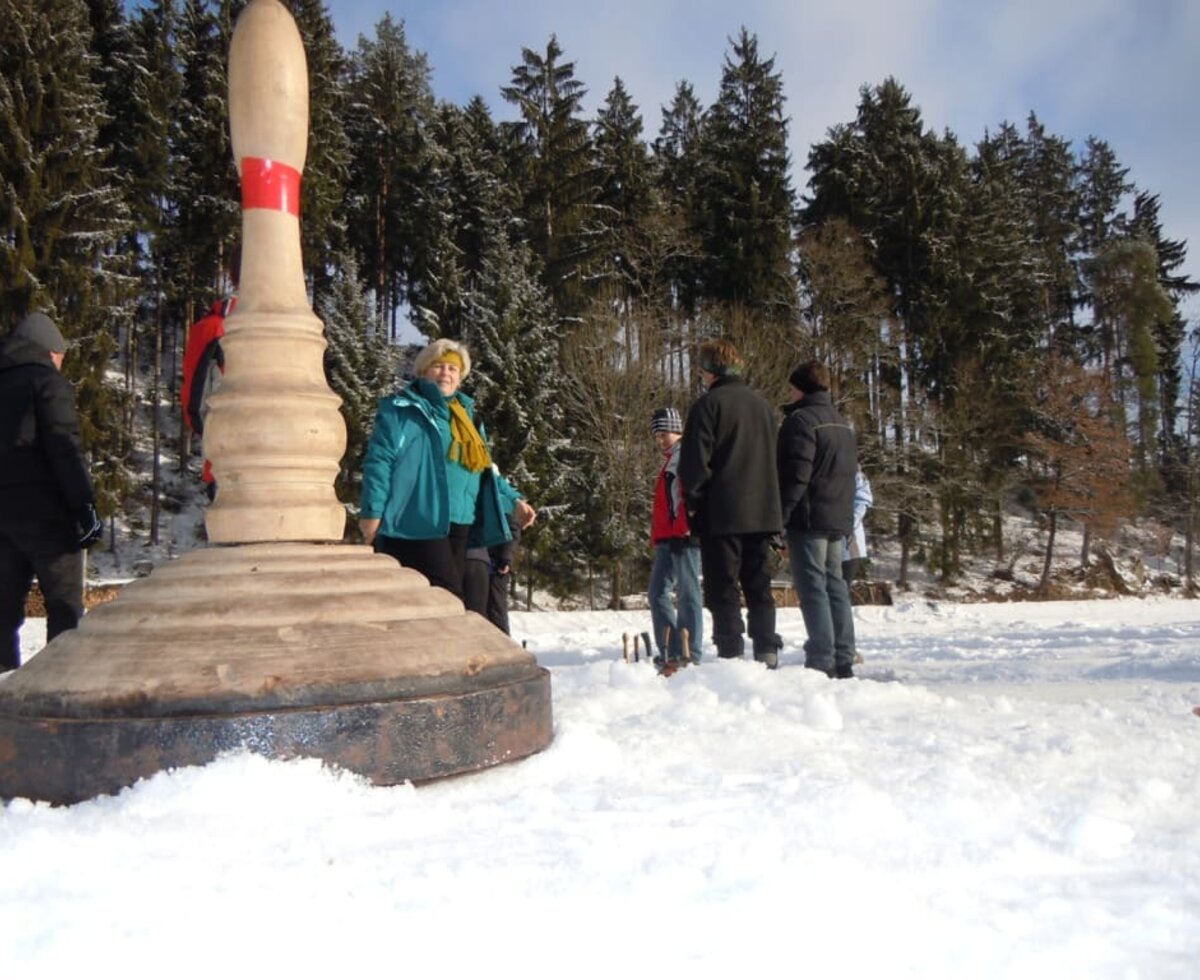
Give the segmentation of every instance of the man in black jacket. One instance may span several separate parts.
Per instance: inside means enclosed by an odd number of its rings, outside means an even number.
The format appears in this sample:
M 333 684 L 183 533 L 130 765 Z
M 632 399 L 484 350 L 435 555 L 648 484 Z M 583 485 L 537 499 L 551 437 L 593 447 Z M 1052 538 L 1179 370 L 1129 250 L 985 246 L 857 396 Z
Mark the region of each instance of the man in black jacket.
M 834 407 L 829 393 L 830 375 L 823 363 L 813 360 L 800 365 L 789 377 L 793 399 L 778 437 L 777 471 L 792 574 L 808 636 L 805 646 L 805 665 L 835 677 L 852 678 L 855 649 L 854 628 L 849 590 L 841 571 L 842 541 L 853 529 L 853 505 L 857 467 L 857 445 L 852 429 Z
M 72 387 L 60 372 L 67 345 L 54 323 L 42 313 L 27 316 L 14 331 L 0 341 L 0 671 L 19 667 L 19 630 L 24 621 L 25 604 L 35 572 L 47 607 L 47 640 L 77 625 L 83 610 L 83 565 L 81 551 L 100 537 L 102 526 L 95 511 L 93 490 L 83 456 Z
M 742 361 L 734 345 L 725 339 L 703 342 L 698 351 L 700 373 L 708 391 L 692 405 L 685 423 L 678 472 L 683 486 L 690 529 L 700 538 L 704 604 L 712 616 L 714 644 L 720 658 L 740 658 L 744 651 L 744 631 L 752 637 L 754 657 L 775 669 L 782 643 L 775 629 L 775 612 L 769 564 L 771 542 L 782 526 L 778 488 L 771 463 L 777 425 L 771 407 L 759 393 L 747 385 L 741 377 Z M 743 625 L 738 587 L 740 583 L 749 622 Z

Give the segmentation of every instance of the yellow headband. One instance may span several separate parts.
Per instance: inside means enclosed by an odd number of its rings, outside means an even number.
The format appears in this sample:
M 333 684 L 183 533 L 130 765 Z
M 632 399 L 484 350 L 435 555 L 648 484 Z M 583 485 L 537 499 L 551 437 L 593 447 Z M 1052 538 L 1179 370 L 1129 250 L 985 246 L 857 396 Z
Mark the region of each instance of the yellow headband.
M 447 350 L 431 363 L 431 367 L 441 363 L 447 363 L 456 365 L 459 368 L 460 372 L 464 370 L 465 365 L 462 357 L 457 351 Z

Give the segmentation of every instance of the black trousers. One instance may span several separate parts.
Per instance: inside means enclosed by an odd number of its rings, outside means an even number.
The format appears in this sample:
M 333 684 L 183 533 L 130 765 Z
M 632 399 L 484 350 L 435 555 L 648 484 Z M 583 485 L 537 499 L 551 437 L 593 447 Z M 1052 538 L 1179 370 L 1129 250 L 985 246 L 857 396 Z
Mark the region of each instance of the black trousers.
M 490 562 L 468 558 L 465 563 L 464 588 L 464 602 L 467 609 L 478 613 L 486 618 L 505 633 L 510 634 L 508 608 L 508 589 L 511 572 L 507 575 L 501 575 L 493 571 Z
M 721 653 L 723 643 L 729 649 L 740 648 L 740 638 L 744 630 L 764 649 L 774 649 L 776 610 L 771 590 L 770 559 L 770 545 L 773 535 L 765 534 L 702 536 L 700 540 L 704 603 L 710 612 L 713 623 L 713 640 Z M 741 614 L 741 597 L 745 600 L 748 622 L 744 628 Z
M 448 537 L 425 540 L 409 540 L 377 535 L 374 544 L 374 551 L 392 556 L 403 566 L 412 568 L 429 578 L 430 584 L 446 589 L 462 600 L 464 571 L 469 525 L 451 524 Z
M 83 560 L 73 525 L 65 521 L 34 521 L 0 527 L 0 670 L 12 670 L 20 665 L 19 631 L 25 620 L 25 605 L 35 573 L 45 600 L 47 613 L 47 640 L 76 627 L 83 612 Z

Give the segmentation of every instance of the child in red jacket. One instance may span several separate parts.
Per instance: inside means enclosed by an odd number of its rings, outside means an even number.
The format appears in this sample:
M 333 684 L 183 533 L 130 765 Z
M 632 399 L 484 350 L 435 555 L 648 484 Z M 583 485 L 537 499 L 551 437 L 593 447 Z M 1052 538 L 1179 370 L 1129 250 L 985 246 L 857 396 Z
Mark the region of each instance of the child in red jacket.
M 682 633 L 686 630 L 692 662 L 700 662 L 703 645 L 703 609 L 700 580 L 700 552 L 698 540 L 690 533 L 678 474 L 679 452 L 683 426 L 680 413 L 671 406 L 654 411 L 650 431 L 665 459 L 656 483 L 652 515 L 651 532 L 654 556 L 648 592 L 655 642 L 660 654 L 656 661 L 663 665 L 683 661 Z

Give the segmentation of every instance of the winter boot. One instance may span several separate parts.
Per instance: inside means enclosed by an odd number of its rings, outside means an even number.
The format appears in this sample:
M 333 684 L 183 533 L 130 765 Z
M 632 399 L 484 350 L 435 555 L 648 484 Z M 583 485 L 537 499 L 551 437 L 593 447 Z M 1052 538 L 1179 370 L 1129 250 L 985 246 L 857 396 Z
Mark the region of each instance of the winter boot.
M 783 645 L 782 637 L 776 633 L 765 639 L 755 638 L 753 642 L 754 659 L 765 664 L 768 669 L 773 670 L 778 668 L 778 654 Z
M 718 657 L 724 659 L 737 659 L 742 657 L 744 653 L 744 636 L 740 635 L 714 635 L 714 643 L 717 649 Z
M 839 662 L 834 665 L 833 677 L 840 679 L 847 679 L 855 677 L 852 662 Z

